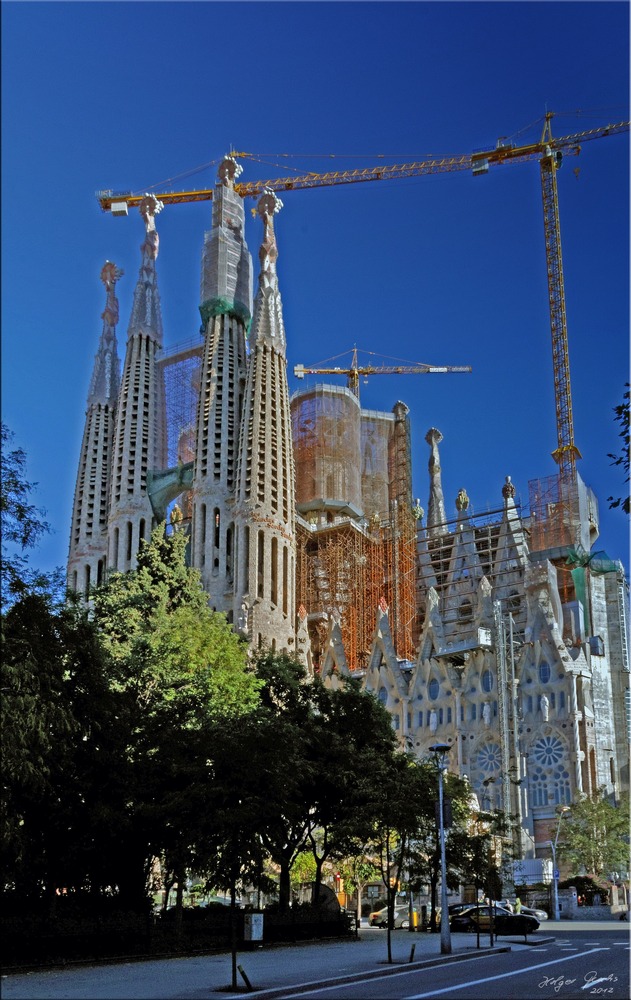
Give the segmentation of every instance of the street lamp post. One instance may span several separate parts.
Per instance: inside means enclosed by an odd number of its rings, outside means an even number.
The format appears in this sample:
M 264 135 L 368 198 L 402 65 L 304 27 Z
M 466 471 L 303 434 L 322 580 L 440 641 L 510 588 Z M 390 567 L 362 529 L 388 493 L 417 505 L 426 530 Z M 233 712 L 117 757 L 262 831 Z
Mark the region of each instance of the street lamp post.
M 436 743 L 428 748 L 435 755 L 438 767 L 439 799 L 439 831 L 441 862 L 441 919 L 440 923 L 441 933 L 441 954 L 450 954 L 452 950 L 451 941 L 447 896 L 444 813 L 443 772 L 446 766 L 445 761 L 446 755 L 452 747 L 448 744 L 442 743 Z
M 559 918 L 558 887 L 558 870 L 557 866 L 556 853 L 562 818 L 565 813 L 570 811 L 569 807 L 565 806 L 560 808 L 557 826 L 554 841 L 549 842 L 552 855 L 553 871 L 553 912 L 552 919 L 558 922 Z

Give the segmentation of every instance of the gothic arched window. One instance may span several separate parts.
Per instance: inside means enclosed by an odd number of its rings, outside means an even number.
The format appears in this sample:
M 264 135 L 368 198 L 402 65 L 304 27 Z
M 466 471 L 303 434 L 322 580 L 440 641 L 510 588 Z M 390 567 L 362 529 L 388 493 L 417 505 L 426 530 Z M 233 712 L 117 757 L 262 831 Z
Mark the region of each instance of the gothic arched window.
M 557 736 L 550 735 L 539 738 L 533 745 L 532 756 L 534 764 L 531 774 L 532 802 L 534 806 L 546 806 L 551 803 L 557 804 L 564 804 L 570 801 L 571 796 L 569 772 L 566 768 L 565 750 L 561 741 Z

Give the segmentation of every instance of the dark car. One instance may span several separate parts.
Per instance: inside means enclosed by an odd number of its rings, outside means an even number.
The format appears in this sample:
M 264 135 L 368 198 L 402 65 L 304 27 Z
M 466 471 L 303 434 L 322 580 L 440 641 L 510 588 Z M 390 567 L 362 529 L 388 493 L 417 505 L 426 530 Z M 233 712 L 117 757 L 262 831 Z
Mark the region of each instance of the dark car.
M 499 935 L 508 935 L 512 934 L 525 935 L 535 932 L 540 926 L 539 921 L 533 916 L 525 914 L 513 914 L 502 907 L 496 906 L 493 911 L 494 932 Z M 491 919 L 491 908 L 487 905 L 473 906 L 450 917 L 450 930 L 455 931 L 475 932 L 477 930 L 484 932 L 490 931 Z

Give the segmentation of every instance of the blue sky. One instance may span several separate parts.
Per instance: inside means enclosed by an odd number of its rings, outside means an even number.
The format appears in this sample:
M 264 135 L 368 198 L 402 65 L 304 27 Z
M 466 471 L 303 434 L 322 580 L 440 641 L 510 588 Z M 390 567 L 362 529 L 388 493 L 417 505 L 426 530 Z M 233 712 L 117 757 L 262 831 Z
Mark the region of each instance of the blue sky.
M 620 2 L 238 3 L 22 3 L 2 2 L 2 415 L 29 456 L 28 471 L 54 530 L 32 559 L 42 569 L 65 564 L 85 404 L 105 299 L 98 274 L 107 258 L 126 271 L 117 287 L 120 304 L 119 352 L 122 357 L 144 229 L 136 210 L 123 220 L 102 214 L 93 193 L 102 188 L 142 190 L 223 156 L 230 148 L 260 154 L 264 163 L 246 162 L 243 180 L 280 177 L 284 172 L 370 166 L 378 155 L 399 163 L 445 154 L 465 154 L 519 132 L 524 140 L 538 138 L 545 109 L 555 112 L 553 132 L 562 135 L 629 118 L 629 4 Z M 528 502 L 528 480 L 553 474 L 556 431 L 539 168 L 535 162 L 498 167 L 483 178 L 460 173 L 287 193 L 276 225 L 289 364 L 312 365 L 356 347 L 388 358 L 473 367 L 472 375 L 376 376 L 360 388 L 363 406 L 388 411 L 399 398 L 411 408 L 415 493 L 426 508 L 428 489 L 426 430 L 435 425 L 442 431 L 443 486 L 450 515 L 458 489 L 465 487 L 475 511 L 500 504 L 505 475 L 511 475 L 523 504 Z M 628 564 L 628 521 L 619 510 L 608 511 L 607 496 L 624 493 L 623 477 L 606 456 L 621 445 L 613 413 L 629 378 L 629 141 L 622 134 L 590 142 L 558 174 L 576 444 L 583 454 L 579 472 L 600 498 L 601 548 Z M 158 270 L 167 346 L 197 336 L 201 248 L 212 205 L 204 203 L 167 207 L 157 218 L 161 243 Z M 250 219 L 247 239 L 256 264 L 261 222 Z M 195 175 L 195 187 L 214 186 L 215 166 Z M 176 179 L 165 188 L 187 187 L 188 179 Z M 290 389 L 301 387 L 290 373 Z

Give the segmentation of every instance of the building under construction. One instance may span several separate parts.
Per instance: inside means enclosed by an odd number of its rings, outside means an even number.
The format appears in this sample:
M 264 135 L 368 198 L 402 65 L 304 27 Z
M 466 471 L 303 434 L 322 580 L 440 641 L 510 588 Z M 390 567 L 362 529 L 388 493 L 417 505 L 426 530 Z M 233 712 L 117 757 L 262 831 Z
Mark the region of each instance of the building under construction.
M 319 385 L 294 395 L 291 405 L 296 478 L 297 542 L 297 600 L 308 612 L 313 663 L 319 667 L 326 644 L 330 621 L 338 620 L 350 670 L 366 666 L 374 630 L 374 611 L 382 597 L 387 601 L 397 638 L 397 654 L 404 659 L 413 658 L 416 638 L 416 522 L 412 509 L 410 432 L 407 406 L 398 401 L 391 414 L 361 409 L 358 398 L 349 388 Z
M 139 204 L 146 229 L 121 373 L 117 352 L 118 303 L 114 289 L 123 272 L 109 261 L 101 271 L 107 300 L 88 401 L 73 510 L 68 567 L 69 587 L 85 596 L 111 572 L 132 570 L 140 544 L 160 522 L 187 534 L 189 564 L 198 569 L 208 600 L 253 646 L 288 651 L 332 686 L 353 675 L 386 706 L 402 744 L 423 757 L 437 740 L 452 747 L 450 767 L 468 777 L 480 802 L 518 816 L 521 855 L 545 854 L 559 806 L 602 788 L 613 798 L 629 788 L 629 665 L 626 612 L 628 595 L 623 566 L 592 550 L 598 534 L 598 503 L 571 466 L 553 479 L 532 482 L 524 505 L 508 475 L 494 509 L 476 513 L 464 488 L 455 499 L 455 514 L 448 515 L 442 491 L 438 428 L 428 430 L 428 517 L 413 498 L 409 408 L 397 401 L 390 411 L 362 410 L 355 388 L 318 383 L 289 397 L 283 312 L 276 266 L 278 257 L 274 218 L 282 205 L 272 191 L 264 191 L 257 206 L 262 235 L 255 295 L 242 199 L 235 186 L 240 166 L 229 156 L 221 164 L 213 199 L 212 226 L 203 239 L 200 307 L 202 337 L 168 352 L 164 350 L 156 264 L 158 199 L 148 195 Z

